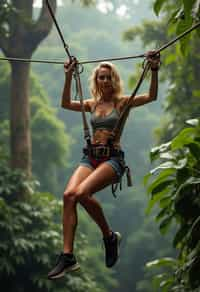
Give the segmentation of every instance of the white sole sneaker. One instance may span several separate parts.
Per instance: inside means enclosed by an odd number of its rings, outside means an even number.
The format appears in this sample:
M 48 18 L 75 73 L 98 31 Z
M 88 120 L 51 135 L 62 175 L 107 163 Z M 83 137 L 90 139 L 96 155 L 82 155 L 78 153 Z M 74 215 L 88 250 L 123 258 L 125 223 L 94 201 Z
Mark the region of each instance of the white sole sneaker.
M 77 271 L 80 269 L 80 265 L 77 263 L 73 265 L 65 269 L 65 270 L 58 274 L 57 275 L 48 277 L 48 279 L 53 280 L 53 279 L 57 279 L 63 277 L 65 274 L 66 273 Z
M 122 237 L 120 233 L 118 232 L 114 232 L 117 237 L 118 241 L 117 255 L 119 259 L 119 252 L 120 254 L 119 249 L 121 243 Z

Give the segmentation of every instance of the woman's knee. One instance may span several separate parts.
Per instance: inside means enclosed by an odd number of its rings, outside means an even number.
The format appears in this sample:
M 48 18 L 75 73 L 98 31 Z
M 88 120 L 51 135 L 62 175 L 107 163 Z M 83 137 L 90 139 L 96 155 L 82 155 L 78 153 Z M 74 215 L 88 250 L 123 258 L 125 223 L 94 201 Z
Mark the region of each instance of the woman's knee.
M 64 207 L 66 205 L 72 204 L 75 204 L 76 202 L 76 193 L 75 189 L 70 189 L 72 190 L 65 190 L 63 196 Z
M 65 191 L 63 196 L 64 204 L 68 204 L 71 203 L 73 204 L 78 202 L 82 204 L 83 203 L 87 203 L 89 199 L 90 195 L 89 192 L 80 188 L 74 188 L 76 189 L 67 190 Z

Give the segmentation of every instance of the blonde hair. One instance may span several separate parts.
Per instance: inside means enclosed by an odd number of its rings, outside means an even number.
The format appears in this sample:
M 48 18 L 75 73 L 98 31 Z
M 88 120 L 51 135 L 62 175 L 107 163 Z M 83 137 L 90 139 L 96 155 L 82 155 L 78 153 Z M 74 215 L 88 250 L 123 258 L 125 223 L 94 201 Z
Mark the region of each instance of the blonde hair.
M 111 78 L 113 90 L 113 97 L 117 99 L 122 95 L 123 89 L 123 83 L 120 77 L 116 67 L 115 65 L 109 62 L 102 62 L 96 67 L 95 67 L 91 75 L 90 80 L 90 92 L 93 98 L 97 101 L 101 98 L 102 94 L 102 92 L 99 86 L 98 85 L 97 79 L 99 70 L 102 68 L 106 68 L 110 69 L 111 73 Z

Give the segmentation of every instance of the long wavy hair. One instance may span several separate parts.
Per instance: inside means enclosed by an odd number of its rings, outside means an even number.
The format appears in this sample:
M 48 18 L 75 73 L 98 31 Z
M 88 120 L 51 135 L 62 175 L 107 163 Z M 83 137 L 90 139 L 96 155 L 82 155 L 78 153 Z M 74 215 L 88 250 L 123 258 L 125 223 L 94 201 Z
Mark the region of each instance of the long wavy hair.
M 122 94 L 123 90 L 123 83 L 120 77 L 116 67 L 115 65 L 109 62 L 102 62 L 96 67 L 95 67 L 91 75 L 90 80 L 90 90 L 91 96 L 95 99 L 96 103 L 102 96 L 102 92 L 101 89 L 98 85 L 97 79 L 100 68 L 106 68 L 110 69 L 111 73 L 111 78 L 113 90 L 113 98 L 118 99 L 119 99 Z

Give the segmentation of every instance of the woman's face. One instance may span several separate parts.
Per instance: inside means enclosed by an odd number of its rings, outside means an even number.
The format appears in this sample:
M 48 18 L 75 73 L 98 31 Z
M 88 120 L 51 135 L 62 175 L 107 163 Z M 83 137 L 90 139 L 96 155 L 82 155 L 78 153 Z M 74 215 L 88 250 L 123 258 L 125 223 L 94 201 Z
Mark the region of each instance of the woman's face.
M 106 67 L 100 67 L 97 74 L 97 83 L 99 87 L 104 94 L 109 94 L 113 93 L 112 79 L 111 74 L 111 69 Z

